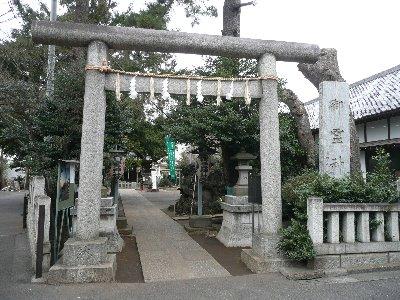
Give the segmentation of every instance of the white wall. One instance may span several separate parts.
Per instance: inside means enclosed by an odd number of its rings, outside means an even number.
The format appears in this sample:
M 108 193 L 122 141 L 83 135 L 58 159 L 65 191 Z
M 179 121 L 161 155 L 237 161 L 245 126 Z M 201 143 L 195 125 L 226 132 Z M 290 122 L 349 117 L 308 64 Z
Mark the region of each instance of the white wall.
M 365 141 L 364 128 L 364 124 L 358 124 L 357 123 L 356 128 L 358 134 L 359 140 L 360 143 L 364 143 Z
M 364 178 L 366 178 L 366 155 L 364 150 L 360 150 L 360 157 L 361 171 Z
M 371 122 L 367 122 L 367 142 L 377 141 L 384 140 L 388 139 L 388 126 L 386 118 L 381 120 Z
M 396 138 L 400 138 L 400 116 L 398 116 L 390 118 L 390 135 L 391 139 Z

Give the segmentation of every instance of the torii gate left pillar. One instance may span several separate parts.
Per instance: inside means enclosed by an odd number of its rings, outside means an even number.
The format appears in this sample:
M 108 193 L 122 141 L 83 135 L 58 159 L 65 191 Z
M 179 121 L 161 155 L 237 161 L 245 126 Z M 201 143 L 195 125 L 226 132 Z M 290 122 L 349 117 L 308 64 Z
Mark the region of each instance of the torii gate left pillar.
M 100 237 L 99 234 L 103 155 L 106 105 L 105 84 L 105 74 L 95 70 L 86 70 L 81 144 L 79 200 L 77 198 L 77 226 L 76 235 L 65 242 L 62 259 L 50 268 L 47 278 L 47 283 L 104 282 L 109 282 L 114 280 L 116 268 L 116 254 L 107 254 L 107 237 Z M 107 63 L 108 46 L 104 43 L 99 41 L 90 42 L 88 47 L 87 60 L 87 65 L 101 66 Z

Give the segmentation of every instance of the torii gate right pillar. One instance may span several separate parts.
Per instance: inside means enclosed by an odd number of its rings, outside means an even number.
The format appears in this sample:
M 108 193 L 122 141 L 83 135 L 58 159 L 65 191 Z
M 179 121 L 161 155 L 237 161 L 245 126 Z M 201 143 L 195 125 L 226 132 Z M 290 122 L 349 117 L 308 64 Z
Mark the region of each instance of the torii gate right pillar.
M 264 77 L 261 82 L 262 86 L 262 95 L 259 106 L 260 138 L 261 181 L 262 203 L 262 219 L 260 232 L 253 232 L 252 249 L 244 249 L 241 256 L 246 265 L 255 273 L 270 272 L 279 271 L 279 268 L 286 265 L 287 261 L 279 255 L 277 248 L 278 243 L 280 239 L 279 231 L 282 226 L 281 174 L 279 129 L 279 123 L 278 108 L 279 104 L 277 90 L 278 85 L 276 75 L 276 60 L 273 55 L 268 53 L 259 58 L 258 72 L 260 77 Z

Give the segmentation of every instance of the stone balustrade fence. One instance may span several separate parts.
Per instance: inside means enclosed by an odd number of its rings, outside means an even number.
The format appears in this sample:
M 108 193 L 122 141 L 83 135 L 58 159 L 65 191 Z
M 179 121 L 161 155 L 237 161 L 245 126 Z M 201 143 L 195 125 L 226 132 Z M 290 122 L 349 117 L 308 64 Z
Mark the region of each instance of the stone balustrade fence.
M 119 188 L 124 189 L 137 189 L 137 183 L 135 182 L 130 182 L 120 181 L 119 184 Z
M 311 238 L 313 242 L 317 257 L 322 256 L 331 258 L 335 255 L 340 256 L 341 261 L 339 266 L 349 267 L 350 263 L 346 265 L 346 259 L 353 259 L 355 255 L 363 255 L 363 259 L 367 258 L 367 263 L 369 263 L 374 259 L 380 263 L 400 263 L 399 220 L 400 205 L 397 203 L 393 204 L 383 203 L 323 203 L 323 198 L 309 198 L 307 202 L 307 217 L 308 215 L 307 227 Z
M 50 212 L 51 198 L 45 194 L 45 181 L 44 177 L 40 176 L 35 176 L 31 178 L 29 186 L 29 193 L 27 209 L 27 230 L 30 247 L 31 256 L 32 260 L 32 265 L 35 270 L 36 266 L 36 251 L 38 232 L 39 206 L 44 204 L 45 208 L 44 233 L 43 244 L 43 271 L 47 272 L 50 267 L 50 242 L 49 238 L 50 222 Z

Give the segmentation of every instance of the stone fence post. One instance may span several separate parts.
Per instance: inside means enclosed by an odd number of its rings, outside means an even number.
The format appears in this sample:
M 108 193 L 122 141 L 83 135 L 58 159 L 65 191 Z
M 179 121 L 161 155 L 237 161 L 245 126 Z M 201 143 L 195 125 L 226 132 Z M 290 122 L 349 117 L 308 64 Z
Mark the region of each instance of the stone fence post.
M 50 211 L 51 199 L 45 193 L 45 180 L 43 176 L 33 176 L 30 182 L 29 189 L 29 193 L 27 213 L 27 224 L 28 236 L 30 247 L 33 268 L 35 269 L 36 265 L 36 248 L 38 232 L 39 205 L 44 205 L 45 207 L 44 234 L 43 245 L 43 271 L 46 272 L 50 269 L 50 242 L 49 238 L 50 222 Z
M 307 227 L 311 238 L 314 244 L 323 244 L 323 199 L 321 198 L 312 197 L 307 199 Z

